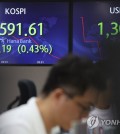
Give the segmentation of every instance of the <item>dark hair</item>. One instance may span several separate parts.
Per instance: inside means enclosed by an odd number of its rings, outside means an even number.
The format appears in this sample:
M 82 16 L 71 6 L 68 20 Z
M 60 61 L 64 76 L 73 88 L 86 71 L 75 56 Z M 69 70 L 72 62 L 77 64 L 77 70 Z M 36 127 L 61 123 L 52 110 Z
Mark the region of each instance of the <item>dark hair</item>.
M 69 94 L 73 97 L 77 95 L 79 95 L 84 94 L 84 93 L 89 87 L 93 87 L 97 90 L 101 91 L 105 89 L 106 83 L 104 82 L 106 82 L 103 78 L 101 74 L 99 69 L 97 69 L 95 65 L 90 60 L 81 58 L 77 56 L 73 55 L 69 55 L 61 59 L 58 63 L 54 65 L 50 71 L 49 75 L 45 84 L 42 91 L 42 95 L 45 97 L 47 96 L 53 91 L 57 88 L 62 88 Z

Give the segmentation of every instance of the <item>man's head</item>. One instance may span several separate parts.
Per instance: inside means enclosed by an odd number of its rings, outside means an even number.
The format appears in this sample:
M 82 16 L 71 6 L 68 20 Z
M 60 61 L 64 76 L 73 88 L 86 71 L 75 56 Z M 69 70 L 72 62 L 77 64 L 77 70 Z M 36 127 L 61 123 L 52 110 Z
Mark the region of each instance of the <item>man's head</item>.
M 53 66 L 50 72 L 47 80 L 42 91 L 42 98 L 45 100 L 50 100 L 48 101 L 51 106 L 51 116 L 55 116 L 53 118 L 57 125 L 59 125 L 66 130 L 70 128 L 70 125 L 72 121 L 81 119 L 83 117 L 87 116 L 89 112 L 90 108 L 90 106 L 94 105 L 97 99 L 99 92 L 100 92 L 105 89 L 106 83 L 104 77 L 103 79 L 101 73 L 99 70 L 92 62 L 86 59 L 82 59 L 77 56 L 69 55 L 60 60 L 57 64 Z

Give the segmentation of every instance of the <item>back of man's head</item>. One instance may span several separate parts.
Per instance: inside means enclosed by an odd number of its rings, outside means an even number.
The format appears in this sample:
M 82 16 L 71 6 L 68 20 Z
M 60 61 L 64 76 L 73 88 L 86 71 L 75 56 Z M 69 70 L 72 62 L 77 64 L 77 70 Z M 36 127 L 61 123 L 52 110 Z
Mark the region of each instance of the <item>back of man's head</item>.
M 104 80 L 101 74 L 100 69 L 95 66 L 90 60 L 81 58 L 77 56 L 73 55 L 69 55 L 63 58 L 56 64 L 51 69 L 46 82 L 44 86 L 42 91 L 42 95 L 45 97 L 47 96 L 53 91 L 58 88 L 60 88 L 64 89 L 66 93 L 73 97 L 77 95 L 82 95 L 87 89 L 92 87 L 96 89 L 97 90 L 101 91 L 105 89 L 106 84 L 105 78 Z

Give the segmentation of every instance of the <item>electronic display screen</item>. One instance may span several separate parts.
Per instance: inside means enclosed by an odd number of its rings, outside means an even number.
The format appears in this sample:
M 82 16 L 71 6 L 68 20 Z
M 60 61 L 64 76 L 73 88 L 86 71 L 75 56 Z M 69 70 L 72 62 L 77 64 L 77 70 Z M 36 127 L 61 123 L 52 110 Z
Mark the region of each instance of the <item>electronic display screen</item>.
M 89 57 L 92 61 L 96 62 L 98 61 L 106 58 L 103 52 L 103 51 L 105 44 L 101 44 L 102 40 L 111 40 L 120 41 L 120 4 L 119 2 L 101 1 L 88 1 L 82 2 L 74 2 L 73 9 L 73 53 L 74 53 L 80 56 L 84 56 Z
M 28 2 L 23 2 L 25 3 L 17 2 L 1 2 L 0 5 L 0 64 L 15 65 L 26 65 L 47 64 L 47 65 L 56 63 L 57 61 L 65 55 L 68 54 L 68 3 L 66 2 L 34 2 L 36 3 Z

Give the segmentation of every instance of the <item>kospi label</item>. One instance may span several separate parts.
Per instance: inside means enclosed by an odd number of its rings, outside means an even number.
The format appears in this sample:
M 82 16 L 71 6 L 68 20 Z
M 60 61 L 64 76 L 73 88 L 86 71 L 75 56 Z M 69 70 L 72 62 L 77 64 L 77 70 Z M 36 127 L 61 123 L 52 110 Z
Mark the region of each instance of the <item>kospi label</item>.
M 26 8 L 5 8 L 5 14 L 8 15 L 17 15 L 26 14 Z
M 120 7 L 110 7 L 110 13 L 113 14 L 120 14 Z

